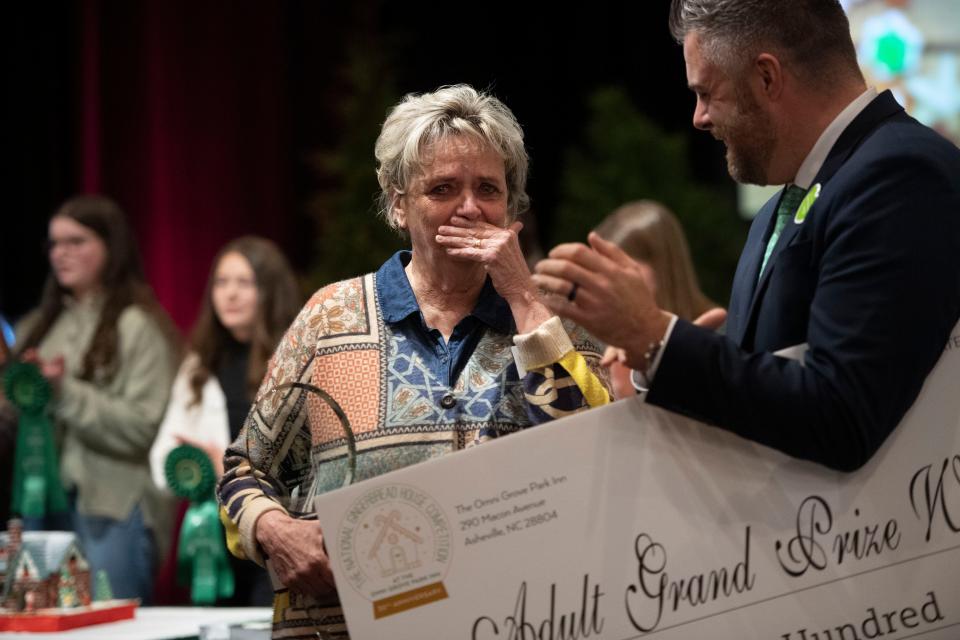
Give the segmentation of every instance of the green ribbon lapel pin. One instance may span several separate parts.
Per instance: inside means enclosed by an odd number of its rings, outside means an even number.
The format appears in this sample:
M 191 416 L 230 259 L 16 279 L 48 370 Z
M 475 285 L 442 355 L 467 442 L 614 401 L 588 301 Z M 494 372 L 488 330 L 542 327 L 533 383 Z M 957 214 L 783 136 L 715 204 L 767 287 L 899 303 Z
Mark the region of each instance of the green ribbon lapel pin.
M 801 202 L 795 214 L 794 219 L 794 224 L 802 224 L 805 220 L 809 211 L 819 196 L 821 191 L 821 185 L 817 182 L 809 190 Z

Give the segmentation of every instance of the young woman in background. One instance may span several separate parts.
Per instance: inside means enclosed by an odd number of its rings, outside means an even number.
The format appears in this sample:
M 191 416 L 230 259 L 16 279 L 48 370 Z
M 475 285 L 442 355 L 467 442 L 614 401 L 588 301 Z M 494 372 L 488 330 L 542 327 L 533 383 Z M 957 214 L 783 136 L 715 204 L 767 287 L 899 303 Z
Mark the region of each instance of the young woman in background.
M 595 230 L 601 237 L 616 244 L 644 267 L 645 283 L 653 294 L 659 307 L 675 314 L 679 317 L 708 327 L 719 328 L 725 320 L 726 312 L 707 297 L 700 288 L 686 237 L 678 220 L 665 206 L 655 201 L 641 200 L 624 204 L 606 217 Z M 634 395 L 636 391 L 630 379 L 630 370 L 618 360 L 618 355 L 613 347 L 608 347 L 602 362 L 609 367 L 615 397 L 619 399 Z
M 269 359 L 287 327 L 291 324 L 303 302 L 293 272 L 284 256 L 271 241 L 247 235 L 229 242 L 215 258 L 199 316 L 190 338 L 189 351 L 174 382 L 169 405 L 150 455 L 153 478 L 158 487 L 167 489 L 164 466 L 168 453 L 181 442 L 202 448 L 210 456 L 219 477 L 222 473 L 224 451 L 239 433 L 264 374 Z M 241 606 L 270 606 L 273 592 L 265 570 L 251 562 L 231 557 L 236 583 L 235 596 L 226 603 Z
M 91 565 L 91 574 L 105 568 L 115 597 L 150 599 L 158 539 L 168 531 L 169 504 L 154 487 L 149 474 L 148 455 L 166 406 L 177 358 L 177 333 L 145 280 L 137 247 L 122 210 L 110 199 L 100 196 L 77 196 L 64 203 L 50 220 L 48 241 L 51 270 L 39 307 L 19 324 L 18 356 L 38 364 L 54 389 L 53 408 L 61 454 L 60 477 L 73 501 L 72 522 Z

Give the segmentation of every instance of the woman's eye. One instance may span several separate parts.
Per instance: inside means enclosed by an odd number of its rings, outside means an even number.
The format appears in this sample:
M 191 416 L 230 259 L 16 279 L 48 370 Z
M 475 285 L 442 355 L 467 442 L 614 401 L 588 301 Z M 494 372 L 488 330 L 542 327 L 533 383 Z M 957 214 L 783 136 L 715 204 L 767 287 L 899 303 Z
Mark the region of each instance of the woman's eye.
M 430 191 L 431 194 L 442 195 L 448 194 L 451 190 L 451 186 L 448 184 L 441 184 L 433 187 Z
M 499 187 L 493 184 L 489 183 L 485 183 L 480 186 L 479 192 L 485 195 L 495 195 L 500 193 Z

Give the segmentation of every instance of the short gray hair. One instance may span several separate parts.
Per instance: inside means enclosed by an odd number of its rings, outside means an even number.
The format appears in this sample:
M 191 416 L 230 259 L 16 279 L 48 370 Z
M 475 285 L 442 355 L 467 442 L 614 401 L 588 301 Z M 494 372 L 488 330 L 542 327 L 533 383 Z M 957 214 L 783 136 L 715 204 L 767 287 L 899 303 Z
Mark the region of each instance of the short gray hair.
M 696 32 L 701 36 L 704 55 L 730 75 L 739 75 L 746 64 L 766 46 L 786 64 L 792 65 L 796 73 L 811 85 L 824 87 L 842 74 L 862 80 L 847 18 L 838 0 L 672 0 L 669 23 L 672 36 L 682 44 L 687 33 Z
M 390 111 L 376 143 L 377 175 L 381 191 L 379 198 L 379 212 L 395 230 L 399 228 L 395 208 L 397 198 L 405 194 L 411 181 L 423 168 L 424 160 L 423 153 L 437 142 L 451 136 L 468 136 L 476 139 L 500 154 L 504 162 L 508 196 L 508 215 L 513 219 L 529 207 L 529 198 L 525 190 L 529 160 L 524 146 L 522 129 L 510 109 L 495 97 L 485 92 L 479 92 L 469 85 L 443 86 L 432 93 L 409 94 Z

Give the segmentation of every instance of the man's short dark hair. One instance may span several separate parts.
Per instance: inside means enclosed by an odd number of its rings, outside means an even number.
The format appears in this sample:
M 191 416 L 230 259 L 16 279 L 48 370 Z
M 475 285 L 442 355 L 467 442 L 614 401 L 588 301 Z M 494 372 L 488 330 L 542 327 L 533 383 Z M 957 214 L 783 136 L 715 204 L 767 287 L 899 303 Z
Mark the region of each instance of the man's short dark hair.
M 688 33 L 697 32 L 704 52 L 709 60 L 731 74 L 738 74 L 757 54 L 766 51 L 776 56 L 797 75 L 812 85 L 823 86 L 842 76 L 862 78 L 850 32 L 849 22 L 838 0 L 672 0 L 669 25 L 673 37 L 681 44 Z

